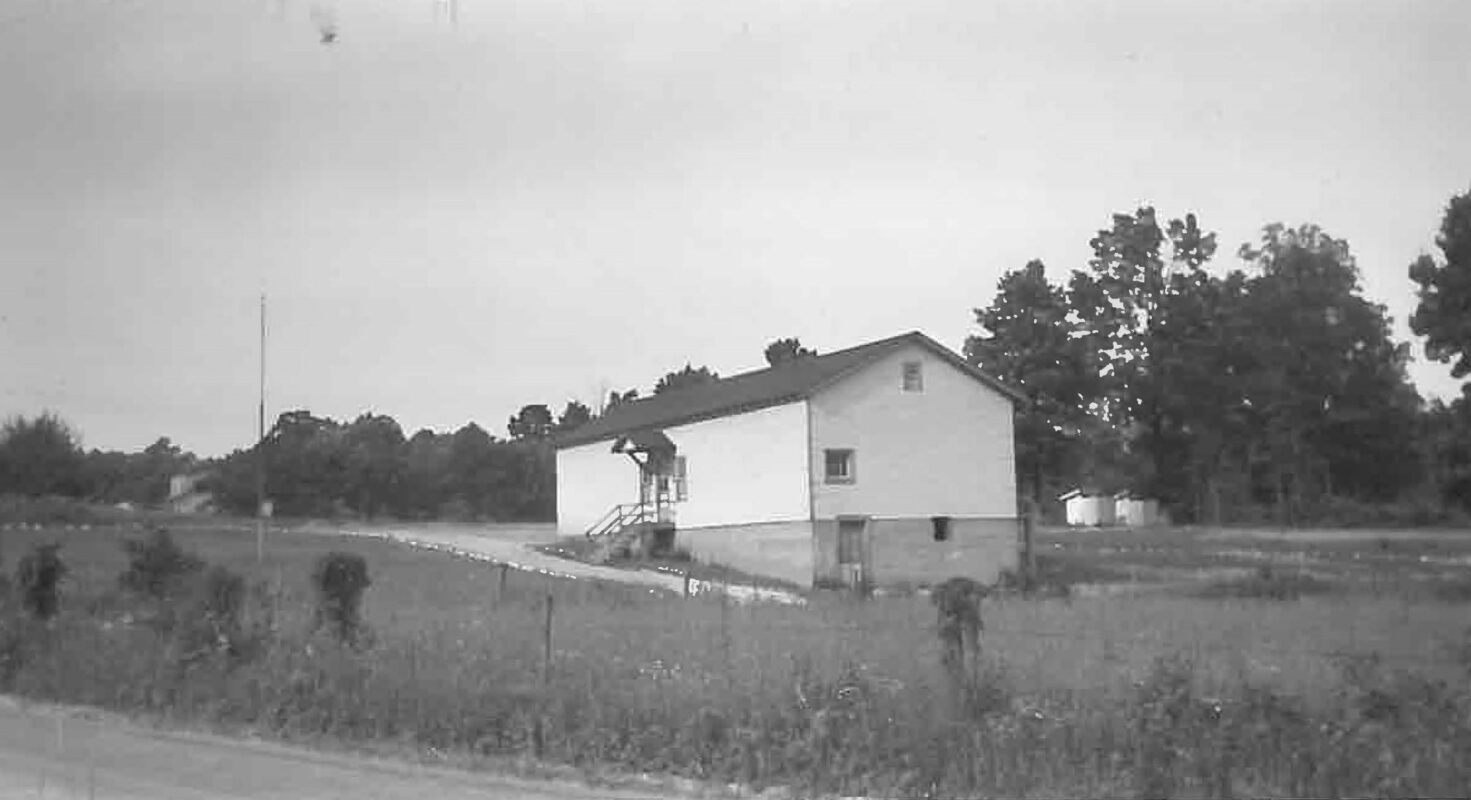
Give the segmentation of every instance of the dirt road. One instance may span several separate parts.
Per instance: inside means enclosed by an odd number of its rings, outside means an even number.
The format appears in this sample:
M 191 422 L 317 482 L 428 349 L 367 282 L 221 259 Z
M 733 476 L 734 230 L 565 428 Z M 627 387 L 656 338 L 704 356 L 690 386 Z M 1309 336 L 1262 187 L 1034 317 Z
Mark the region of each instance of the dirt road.
M 26 707 L 0 697 L 0 800 L 83 798 L 102 800 L 289 800 L 395 800 L 426 796 L 442 800 L 571 800 L 669 798 L 676 795 L 640 793 L 559 782 L 544 782 L 419 766 L 383 760 L 330 755 L 278 745 L 197 734 L 164 733 L 106 717 L 87 719 L 68 711 L 42 707 Z
M 625 569 L 587 564 L 546 554 L 534 549 L 536 544 L 556 541 L 555 529 L 549 525 L 498 525 L 482 526 L 427 524 L 409 527 L 345 528 L 320 529 L 324 532 L 390 538 L 413 546 L 455 553 L 461 556 L 508 564 L 515 568 L 561 577 L 605 580 L 679 593 L 688 589 L 693 594 L 724 592 L 738 602 L 759 601 L 798 604 L 805 602 L 800 596 L 784 591 L 744 586 L 726 586 L 704 581 L 691 581 L 688 588 L 682 576 L 645 569 Z M 308 527 L 301 530 L 311 531 L 316 529 Z
M 535 549 L 534 544 L 555 541 L 555 532 L 548 530 L 551 526 L 486 526 L 482 527 L 423 525 L 422 526 L 355 529 L 343 529 L 336 532 L 390 538 L 419 547 L 452 552 L 462 556 L 509 564 L 514 568 L 563 577 L 608 580 L 677 592 L 683 591 L 683 579 L 677 576 L 646 570 L 630 570 L 587 564 L 545 554 Z

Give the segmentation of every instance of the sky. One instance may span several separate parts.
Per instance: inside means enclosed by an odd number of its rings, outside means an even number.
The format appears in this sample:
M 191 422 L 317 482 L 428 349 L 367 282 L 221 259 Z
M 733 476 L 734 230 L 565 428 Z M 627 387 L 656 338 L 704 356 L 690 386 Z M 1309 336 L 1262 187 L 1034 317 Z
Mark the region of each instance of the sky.
M 1458 2 L 900 0 L 510 0 L 0 0 L 0 415 L 59 413 L 91 448 L 136 450 L 163 436 L 205 457 L 250 446 L 256 436 L 260 295 L 267 295 L 266 396 L 268 418 L 295 408 L 346 420 L 366 411 L 391 414 L 405 430 L 453 430 L 472 420 L 498 436 L 523 404 L 594 404 L 611 389 L 642 388 L 688 362 L 731 374 L 762 367 L 765 343 L 792 335 L 823 352 L 917 329 L 958 350 L 1003 273 L 1041 257 L 1055 279 L 1087 264 L 1089 239 L 1117 213 L 1152 204 L 1165 219 L 1193 213 L 1221 238 L 1216 269 L 1238 267 L 1233 253 L 1269 222 L 1315 223 L 1352 245 L 1368 297 L 1386 305 L 1402 341 L 1415 300 L 1407 264 L 1430 251 L 1447 201 L 1471 188 L 1470 4 Z M 1459 394 L 1446 366 L 1425 363 L 1418 339 L 1410 377 L 1427 397 Z M 320 43 L 323 24 L 338 31 L 335 44 Z

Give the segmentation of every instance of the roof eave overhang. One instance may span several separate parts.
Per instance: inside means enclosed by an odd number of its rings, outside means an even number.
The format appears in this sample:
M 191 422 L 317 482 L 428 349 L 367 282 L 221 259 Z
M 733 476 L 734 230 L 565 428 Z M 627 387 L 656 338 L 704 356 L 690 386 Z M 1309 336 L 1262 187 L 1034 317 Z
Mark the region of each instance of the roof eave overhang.
M 656 427 L 666 431 L 672 428 L 725 417 L 733 416 L 805 400 L 809 393 L 796 393 L 767 400 L 739 405 L 697 414 L 691 414 L 647 424 L 625 426 L 591 435 L 578 436 L 576 431 L 571 432 L 568 436 L 554 440 L 554 447 L 559 450 L 611 441 L 635 431 Z

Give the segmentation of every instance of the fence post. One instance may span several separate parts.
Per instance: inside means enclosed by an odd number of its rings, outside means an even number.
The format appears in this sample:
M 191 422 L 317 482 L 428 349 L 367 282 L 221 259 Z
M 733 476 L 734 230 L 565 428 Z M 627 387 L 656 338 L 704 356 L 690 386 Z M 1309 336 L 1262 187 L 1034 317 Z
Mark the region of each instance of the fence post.
M 683 574 L 683 595 L 685 598 L 689 598 L 691 594 L 691 577 L 689 572 L 687 569 Z
M 552 655 L 552 631 L 554 608 L 554 596 L 549 592 L 546 597 L 546 604 L 544 630 L 544 655 L 542 673 L 542 682 L 543 686 L 549 685 Z
M 732 644 L 730 632 L 730 612 L 729 605 L 731 601 L 729 580 L 728 575 L 723 581 L 720 594 L 720 620 L 722 659 L 725 675 L 727 692 L 733 688 L 734 680 L 732 661 Z
M 506 567 L 505 563 L 497 563 L 496 568 L 496 603 L 498 607 L 500 603 L 506 596 Z
M 543 633 L 543 658 L 539 686 L 536 699 L 536 708 L 531 732 L 533 755 L 538 760 L 545 758 L 545 721 L 548 709 L 551 659 L 552 655 L 552 629 L 554 609 L 553 595 L 548 593 L 546 597 Z
M 1022 531 L 1023 535 L 1023 569 L 1029 584 L 1036 579 L 1036 569 L 1034 539 L 1034 531 L 1036 520 L 1036 509 L 1034 501 L 1030 498 L 1026 498 L 1023 505 Z

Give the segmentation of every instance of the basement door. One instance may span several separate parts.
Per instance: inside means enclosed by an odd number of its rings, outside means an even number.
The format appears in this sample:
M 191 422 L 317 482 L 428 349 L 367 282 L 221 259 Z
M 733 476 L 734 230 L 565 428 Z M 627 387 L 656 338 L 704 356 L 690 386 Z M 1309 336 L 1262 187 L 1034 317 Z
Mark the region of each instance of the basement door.
M 868 519 L 864 517 L 839 517 L 837 521 L 836 558 L 838 576 L 841 583 L 851 588 L 860 589 L 867 586 L 870 579 L 869 550 L 866 539 L 868 524 Z

